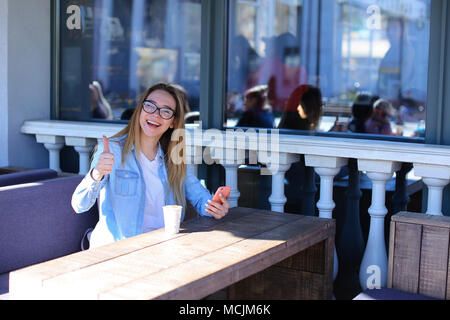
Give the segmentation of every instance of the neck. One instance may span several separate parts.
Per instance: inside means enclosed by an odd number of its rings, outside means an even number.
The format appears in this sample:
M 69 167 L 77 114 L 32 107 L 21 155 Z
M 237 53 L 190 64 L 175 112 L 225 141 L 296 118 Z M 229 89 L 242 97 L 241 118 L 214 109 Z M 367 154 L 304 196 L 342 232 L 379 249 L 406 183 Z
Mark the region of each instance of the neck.
M 153 137 L 149 137 L 142 134 L 141 135 L 140 140 L 141 148 L 141 152 L 150 160 L 154 160 L 158 151 L 158 145 L 159 139 Z

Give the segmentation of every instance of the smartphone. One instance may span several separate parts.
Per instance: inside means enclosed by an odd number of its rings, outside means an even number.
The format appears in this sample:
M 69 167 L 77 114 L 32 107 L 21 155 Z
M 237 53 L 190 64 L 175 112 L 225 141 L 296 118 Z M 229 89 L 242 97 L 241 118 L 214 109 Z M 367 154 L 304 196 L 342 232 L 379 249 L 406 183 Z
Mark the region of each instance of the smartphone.
M 229 186 L 222 186 L 218 188 L 212 200 L 218 203 L 222 203 L 221 202 L 219 195 L 220 194 L 222 194 L 223 197 L 227 199 L 230 195 L 231 187 Z

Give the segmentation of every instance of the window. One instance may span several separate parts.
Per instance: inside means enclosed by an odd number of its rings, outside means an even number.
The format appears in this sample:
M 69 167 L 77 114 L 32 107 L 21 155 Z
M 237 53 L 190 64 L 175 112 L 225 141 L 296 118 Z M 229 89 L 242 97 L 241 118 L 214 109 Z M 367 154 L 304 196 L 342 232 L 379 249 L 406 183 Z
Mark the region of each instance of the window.
M 141 95 L 150 85 L 160 81 L 179 83 L 188 93 L 191 112 L 199 109 L 201 15 L 201 0 L 60 0 L 60 90 L 59 113 L 62 120 L 105 121 L 128 120 Z
M 362 134 L 397 135 L 407 137 L 424 137 L 427 90 L 431 0 L 244 0 L 231 0 L 229 8 L 229 26 L 226 103 L 226 127 L 273 127 L 285 129 L 343 132 Z

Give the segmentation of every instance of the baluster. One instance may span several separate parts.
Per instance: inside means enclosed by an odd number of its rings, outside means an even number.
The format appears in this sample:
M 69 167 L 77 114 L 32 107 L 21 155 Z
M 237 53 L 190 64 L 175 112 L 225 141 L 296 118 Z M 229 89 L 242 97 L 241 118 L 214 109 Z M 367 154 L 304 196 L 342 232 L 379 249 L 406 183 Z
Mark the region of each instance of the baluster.
M 385 217 L 388 211 L 385 205 L 386 187 L 386 183 L 392 176 L 394 171 L 400 170 L 400 164 L 389 161 L 363 160 L 359 159 L 358 164 L 359 170 L 363 171 L 367 171 L 367 175 L 372 181 L 372 198 L 371 205 L 367 212 L 370 214 L 370 224 L 368 240 L 360 267 L 359 276 L 360 284 L 363 290 L 382 287 L 386 287 L 387 283 L 387 267 L 388 263 L 386 250 L 384 229 Z
M 443 216 L 442 210 L 443 190 L 445 186 L 449 183 L 449 180 L 433 178 L 423 178 L 423 182 L 427 185 L 428 189 L 427 214 L 432 215 L 436 215 Z
M 427 185 L 428 189 L 427 214 L 434 215 L 438 215 L 442 216 L 442 208 L 443 190 L 446 185 L 450 182 L 450 166 L 443 166 L 423 164 L 419 164 L 415 163 L 414 168 L 415 175 L 423 178 L 423 182 Z
M 268 164 L 264 171 L 272 173 L 272 193 L 269 199 L 271 206 L 271 211 L 283 213 L 284 211 L 284 206 L 287 200 L 284 193 L 284 180 L 286 171 L 290 168 L 291 164 L 299 160 L 299 156 L 294 154 L 281 153 L 277 154 L 271 154 L 271 163 L 264 162 L 267 158 L 266 154 L 262 157 L 258 153 L 258 157 L 261 163 Z
M 290 164 L 287 165 L 279 165 L 278 169 L 272 176 L 272 193 L 268 200 L 271 204 L 271 211 L 277 212 L 284 213 L 284 206 L 287 200 L 284 194 L 284 180 L 286 171 L 290 168 Z
M 60 152 L 64 145 L 64 137 L 59 136 L 45 135 L 41 135 L 37 134 L 36 139 L 38 143 L 42 143 L 49 152 L 49 168 L 54 170 L 61 173 L 60 162 Z
M 222 155 L 222 159 L 217 159 L 220 164 L 224 167 L 225 171 L 225 184 L 231 187 L 231 191 L 228 200 L 232 208 L 238 206 L 238 202 L 240 195 L 238 187 L 238 170 L 239 166 L 245 163 L 245 151 L 238 149 L 230 149 L 228 148 L 222 149 L 218 152 L 216 147 L 214 154 L 218 154 Z
M 231 208 L 236 207 L 238 207 L 238 202 L 240 195 L 240 193 L 238 187 L 238 172 L 239 164 L 222 164 L 222 165 L 225 169 L 225 178 L 226 184 L 227 186 L 231 186 L 231 191 L 228 200 L 230 204 Z
M 324 168 L 316 167 L 315 169 L 316 173 L 320 176 L 320 197 L 318 203 L 317 201 L 317 206 L 319 210 L 319 217 L 331 219 L 332 217 L 332 212 L 335 207 L 335 203 L 333 200 L 333 181 L 335 176 L 340 170 L 340 168 Z
M 319 217 L 331 219 L 332 217 L 332 212 L 335 206 L 333 199 L 333 180 L 342 167 L 348 163 L 348 159 L 344 158 L 309 155 L 305 155 L 305 165 L 309 167 L 314 167 L 316 172 L 320 177 L 320 197 L 317 206 L 319 210 Z M 338 262 L 336 248 L 334 250 L 334 268 L 333 279 L 336 279 L 338 268 Z

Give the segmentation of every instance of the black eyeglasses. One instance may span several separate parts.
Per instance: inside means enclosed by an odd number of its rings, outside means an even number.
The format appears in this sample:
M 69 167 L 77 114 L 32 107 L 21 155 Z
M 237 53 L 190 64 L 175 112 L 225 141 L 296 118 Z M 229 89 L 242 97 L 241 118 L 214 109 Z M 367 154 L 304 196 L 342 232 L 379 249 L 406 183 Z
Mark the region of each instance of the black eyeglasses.
M 143 110 L 147 113 L 152 114 L 156 112 L 156 111 L 160 111 L 159 112 L 160 117 L 166 120 L 169 120 L 175 116 L 175 111 L 170 108 L 166 107 L 160 108 L 158 107 L 153 103 L 147 100 L 145 100 L 142 105 Z

